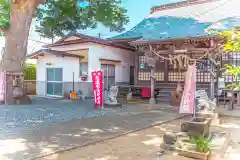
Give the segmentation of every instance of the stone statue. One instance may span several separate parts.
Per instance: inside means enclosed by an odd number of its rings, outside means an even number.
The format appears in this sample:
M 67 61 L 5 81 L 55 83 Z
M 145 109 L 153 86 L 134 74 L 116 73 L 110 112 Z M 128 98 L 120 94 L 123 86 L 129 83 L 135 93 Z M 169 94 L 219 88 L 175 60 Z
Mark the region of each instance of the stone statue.
M 163 136 L 163 140 L 165 144 L 173 145 L 177 142 L 177 138 L 176 134 L 175 134 L 172 132 L 166 132 Z
M 107 97 L 107 101 L 106 99 L 105 104 L 110 105 L 118 105 L 119 103 L 117 101 L 118 90 L 118 86 L 114 86 L 110 87 Z
M 217 107 L 216 102 L 216 98 L 212 99 L 214 100 L 209 99 L 205 90 L 200 90 L 196 92 L 196 97 L 198 102 L 197 107 L 198 111 L 196 112 L 196 116 L 199 117 L 211 118 L 211 124 L 216 125 L 220 124 L 220 120 L 218 115 L 215 111 Z
M 132 92 L 131 92 L 127 94 L 127 100 L 132 100 Z
M 196 92 L 196 96 L 198 104 L 197 105 L 198 110 L 200 111 L 213 112 L 216 108 L 216 99 L 212 100 L 209 99 L 207 93 L 206 94 L 205 90 L 199 90 L 197 91 Z

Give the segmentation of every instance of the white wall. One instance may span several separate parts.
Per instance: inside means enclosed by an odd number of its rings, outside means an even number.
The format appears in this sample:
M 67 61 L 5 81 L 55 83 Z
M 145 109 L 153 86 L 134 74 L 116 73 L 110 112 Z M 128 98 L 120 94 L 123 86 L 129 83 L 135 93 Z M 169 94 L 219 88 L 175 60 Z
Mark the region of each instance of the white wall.
M 121 61 L 121 63 L 118 63 L 115 65 L 116 69 L 115 71 L 116 83 L 125 83 L 129 82 L 130 78 L 130 68 L 131 64 L 133 67 L 134 63 L 134 57 L 135 53 L 127 50 L 122 49 L 109 46 L 102 45 L 98 44 L 92 44 L 90 48 L 89 57 L 89 71 L 95 70 L 100 68 L 101 67 L 100 58 L 106 59 L 113 60 Z
M 73 80 L 73 71 L 74 73 L 74 81 L 77 82 L 79 81 L 79 60 L 78 58 L 66 57 L 58 57 L 54 55 L 46 55 L 45 53 L 44 57 L 39 57 L 39 60 L 38 58 L 36 67 L 37 73 L 37 77 L 36 77 L 38 85 L 37 86 L 37 94 L 40 95 L 44 96 L 45 94 L 46 88 L 45 90 L 46 74 L 46 69 L 49 68 L 63 68 L 63 82 L 72 82 Z M 46 65 L 46 63 L 52 63 L 52 65 Z
M 93 43 L 83 43 L 81 44 L 73 44 L 61 46 L 53 47 L 51 48 L 52 50 L 65 51 L 83 49 L 89 49 L 88 60 L 88 74 L 89 72 L 88 80 L 91 81 L 91 72 L 100 68 L 101 67 L 100 58 L 120 61 L 122 62 L 117 65 L 116 66 L 116 70 L 115 74 L 116 78 L 116 82 L 129 82 L 130 79 L 129 76 L 130 65 L 135 65 L 134 61 L 134 57 L 135 53 L 134 52 L 122 49 L 104 45 Z

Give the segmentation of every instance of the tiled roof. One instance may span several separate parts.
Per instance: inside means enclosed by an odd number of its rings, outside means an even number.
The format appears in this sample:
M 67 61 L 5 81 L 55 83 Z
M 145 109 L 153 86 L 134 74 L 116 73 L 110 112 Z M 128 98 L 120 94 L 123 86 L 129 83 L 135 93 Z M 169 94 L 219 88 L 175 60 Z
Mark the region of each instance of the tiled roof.
M 28 54 L 28 58 L 35 58 L 39 56 L 40 55 L 45 53 L 46 54 L 50 54 L 58 56 L 67 57 L 72 57 L 83 58 L 85 57 L 77 54 L 73 54 L 61 51 L 52 50 L 46 49 L 40 49 L 42 50 L 38 50 L 38 51 L 33 53 L 29 55 Z
M 229 30 L 234 28 L 240 26 L 240 10 L 235 6 L 240 5 L 240 0 L 208 0 L 210 1 L 205 0 L 200 3 L 199 4 L 200 0 L 194 0 L 195 4 L 191 3 L 177 6 L 168 8 L 161 7 L 160 9 L 155 9 L 156 11 L 151 14 L 132 29 L 128 31 L 110 39 L 124 39 L 138 37 L 142 37 L 137 41 L 165 40 L 170 39 L 183 38 L 209 36 L 209 30 L 213 29 L 216 30 Z
M 58 46 L 73 44 L 77 44 L 90 42 L 105 45 L 120 48 L 130 50 L 134 50 L 134 47 L 130 46 L 127 42 L 127 44 L 119 43 L 122 41 L 115 40 L 117 41 L 113 41 L 106 39 L 99 38 L 82 34 L 73 32 L 71 33 L 70 33 L 61 39 L 56 42 L 52 44 L 45 45 L 44 47 L 47 48 Z M 78 37 L 79 39 L 68 41 L 65 42 L 65 40 L 71 36 Z

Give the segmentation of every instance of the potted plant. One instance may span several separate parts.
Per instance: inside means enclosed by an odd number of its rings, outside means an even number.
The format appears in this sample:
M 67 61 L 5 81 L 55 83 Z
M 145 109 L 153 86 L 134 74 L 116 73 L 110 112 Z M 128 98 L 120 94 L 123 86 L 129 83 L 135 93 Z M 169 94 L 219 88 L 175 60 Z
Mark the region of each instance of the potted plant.
M 179 155 L 191 158 L 203 160 L 208 160 L 208 159 L 210 155 L 210 145 L 211 139 L 202 137 L 203 136 L 194 136 L 190 137 L 190 145 L 185 143 L 183 147 L 179 149 L 179 148 L 177 149 L 179 154 Z
M 203 136 L 192 136 L 194 137 L 190 137 L 190 139 L 195 146 L 197 148 L 195 148 L 197 152 L 206 153 L 210 151 L 210 144 L 209 146 L 211 139 L 202 137 Z

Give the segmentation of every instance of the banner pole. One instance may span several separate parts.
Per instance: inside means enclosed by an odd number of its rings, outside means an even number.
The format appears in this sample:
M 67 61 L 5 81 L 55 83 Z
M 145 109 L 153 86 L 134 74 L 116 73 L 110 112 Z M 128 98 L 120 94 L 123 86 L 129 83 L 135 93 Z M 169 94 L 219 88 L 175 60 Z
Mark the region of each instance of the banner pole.
M 104 71 L 102 69 L 102 91 L 103 89 L 102 96 L 102 111 L 104 108 L 104 90 L 105 92 L 104 87 Z
M 4 103 L 6 106 L 7 102 L 7 73 L 5 69 L 4 74 Z
M 196 97 L 196 89 L 197 85 L 196 87 L 197 80 L 196 75 L 197 70 L 196 72 L 196 61 L 194 62 L 195 64 L 194 65 L 195 69 L 194 67 L 194 74 L 193 72 L 194 76 L 195 85 L 194 96 L 194 118 L 196 118 L 196 110 L 197 106 Z

